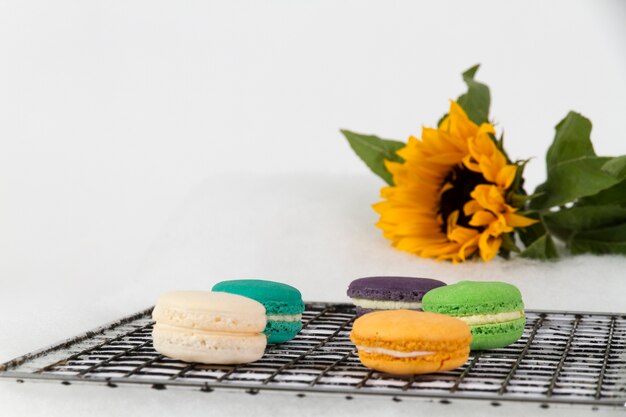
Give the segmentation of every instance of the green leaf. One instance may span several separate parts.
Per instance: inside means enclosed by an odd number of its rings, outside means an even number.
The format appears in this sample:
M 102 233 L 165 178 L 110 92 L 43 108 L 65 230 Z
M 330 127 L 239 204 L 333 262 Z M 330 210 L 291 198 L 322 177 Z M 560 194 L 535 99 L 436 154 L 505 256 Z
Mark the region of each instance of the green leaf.
M 376 175 L 380 177 L 388 184 L 393 185 L 393 179 L 391 174 L 384 165 L 384 160 L 388 160 L 396 162 L 403 162 L 402 158 L 396 154 L 396 151 L 407 145 L 405 143 L 392 140 L 382 139 L 376 136 L 359 134 L 346 130 L 341 130 L 341 132 L 346 138 L 354 151 Z
M 464 110 L 472 121 L 479 125 L 488 121 L 490 104 L 490 92 L 488 86 L 475 80 L 474 77 L 479 68 L 480 65 L 475 65 L 462 74 L 463 79 L 468 88 L 468 92 L 460 96 L 459 95 L 457 102 Z
M 607 227 L 626 222 L 626 208 L 615 205 L 608 205 L 604 206 L 578 206 L 544 214 L 542 217 L 543 222 L 552 234 L 565 241 L 569 240 L 574 233 L 582 231 Z
M 596 194 L 580 199 L 577 203 L 577 205 L 618 205 L 626 208 L 626 179 L 617 184 Z
M 602 166 L 602 170 L 607 173 L 615 177 L 626 177 L 626 154 L 621 156 L 613 158 L 607 162 Z
M 618 184 L 622 178 L 617 178 L 602 171 L 602 166 L 612 158 L 606 157 L 594 157 L 584 157 L 559 163 L 548 170 L 548 180 L 534 191 L 537 192 L 544 192 L 544 195 L 531 201 L 530 207 L 534 209 L 545 210 L 556 206 L 560 206 L 586 196 L 594 195 L 603 190 Z
M 549 234 L 545 234 L 537 239 L 521 253 L 522 257 L 533 259 L 546 260 L 555 259 L 559 257 L 559 256 L 553 241 Z
M 576 233 L 571 238 L 568 245 L 572 254 L 590 253 L 599 254 L 626 254 L 626 222 L 619 225 L 610 227 Z
M 625 161 L 620 158 L 600 157 L 596 156 L 590 139 L 591 127 L 591 122 L 580 114 L 571 111 L 556 127 L 556 133 L 554 141 L 548 151 L 546 159 L 547 167 L 547 180 L 536 189 L 535 193 L 543 192 L 543 195 L 531 201 L 530 208 L 536 210 L 547 210 L 552 207 L 563 205 L 581 198 L 596 194 L 617 184 L 626 177 Z
M 554 140 L 547 153 L 546 159 L 548 171 L 555 167 L 555 165 L 572 160 L 578 159 L 582 157 L 596 156 L 590 137 L 592 126 L 591 121 L 578 113 L 570 111 L 566 117 L 555 126 L 556 132 Z

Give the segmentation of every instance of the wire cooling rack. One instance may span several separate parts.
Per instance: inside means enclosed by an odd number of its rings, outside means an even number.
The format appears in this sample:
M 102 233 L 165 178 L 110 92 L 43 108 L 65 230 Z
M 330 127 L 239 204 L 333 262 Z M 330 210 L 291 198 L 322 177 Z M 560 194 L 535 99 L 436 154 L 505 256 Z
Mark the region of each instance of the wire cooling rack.
M 397 401 L 413 397 L 437 399 L 444 403 L 454 399 L 474 399 L 488 401 L 494 406 L 503 401 L 536 402 L 546 409 L 552 403 L 561 403 L 596 406 L 626 407 L 626 315 L 602 313 L 580 313 L 537 311 L 527 311 L 527 324 L 522 338 L 514 344 L 502 349 L 473 352 L 465 365 L 453 371 L 406 377 L 394 376 L 373 371 L 361 365 L 349 335 L 355 315 L 353 306 L 345 304 L 309 303 L 303 315 L 303 329 L 295 339 L 283 344 L 269 345 L 263 358 L 254 363 L 239 365 L 207 365 L 186 363 L 162 356 L 153 349 L 151 335 L 153 323 L 149 309 L 52 346 L 17 358 L 0 366 L 0 376 L 23 382 L 27 380 L 47 380 L 69 385 L 75 382 L 99 383 L 114 387 L 132 384 L 148 386 L 159 390 L 174 386 L 209 392 L 219 389 L 241 390 L 253 395 L 263 390 L 291 392 L 301 396 L 311 393 L 323 393 L 341 395 L 349 399 L 361 395 L 387 396 Z

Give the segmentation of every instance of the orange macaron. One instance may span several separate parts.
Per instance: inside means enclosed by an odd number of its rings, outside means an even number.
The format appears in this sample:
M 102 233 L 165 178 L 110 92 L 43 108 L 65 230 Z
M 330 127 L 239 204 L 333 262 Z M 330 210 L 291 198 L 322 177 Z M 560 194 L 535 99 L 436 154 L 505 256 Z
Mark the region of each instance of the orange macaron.
M 441 314 L 408 310 L 389 310 L 366 314 L 360 317 L 354 322 L 350 338 L 357 348 L 359 357 L 364 366 L 380 371 L 395 374 L 419 374 L 450 370 L 463 365 L 468 359 L 470 350 L 471 334 L 469 326 L 463 321 Z

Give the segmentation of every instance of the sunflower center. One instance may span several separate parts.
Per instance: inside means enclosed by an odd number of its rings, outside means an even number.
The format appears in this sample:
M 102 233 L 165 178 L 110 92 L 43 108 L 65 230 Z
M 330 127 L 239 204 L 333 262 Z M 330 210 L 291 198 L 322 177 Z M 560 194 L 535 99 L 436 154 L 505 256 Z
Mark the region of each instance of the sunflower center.
M 464 204 L 471 200 L 471 193 L 477 185 L 489 183 L 482 174 L 467 169 L 464 165 L 460 164 L 453 168 L 446 177 L 443 182 L 444 188 L 447 184 L 448 189 L 441 194 L 439 214 L 443 217 L 442 230 L 445 234 L 447 230 L 447 220 L 451 213 L 458 210 L 459 214 L 457 224 L 464 227 L 480 230 L 480 227 L 470 226 L 469 223 L 471 216 L 466 216 L 463 211 Z

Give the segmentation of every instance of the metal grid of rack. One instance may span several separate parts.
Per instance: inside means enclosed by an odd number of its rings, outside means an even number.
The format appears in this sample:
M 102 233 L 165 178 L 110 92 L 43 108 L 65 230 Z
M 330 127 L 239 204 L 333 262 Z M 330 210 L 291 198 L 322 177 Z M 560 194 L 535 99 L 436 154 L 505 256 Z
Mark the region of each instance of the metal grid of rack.
M 527 311 L 527 325 L 522 338 L 514 344 L 502 349 L 473 352 L 465 365 L 453 371 L 407 377 L 392 376 L 371 370 L 361 365 L 349 335 L 355 315 L 353 306 L 345 304 L 309 303 L 303 316 L 303 329 L 295 339 L 283 344 L 269 345 L 263 358 L 253 363 L 238 365 L 209 365 L 185 363 L 162 356 L 153 349 L 151 336 L 152 324 L 149 309 L 50 347 L 15 359 L 0 366 L 0 377 L 15 379 L 19 382 L 33 379 L 55 381 L 68 385 L 75 382 L 95 382 L 114 387 L 130 384 L 140 384 L 161 390 L 173 385 L 210 392 L 216 389 L 242 390 L 252 394 L 265 390 L 292 392 L 301 396 L 310 393 L 324 393 L 342 395 L 348 398 L 360 395 L 388 396 L 397 401 L 410 397 L 437 398 L 444 402 L 453 399 L 474 399 L 494 402 L 509 401 L 537 402 L 543 404 L 558 403 L 626 407 L 626 315 L 602 313 L 583 313 Z

